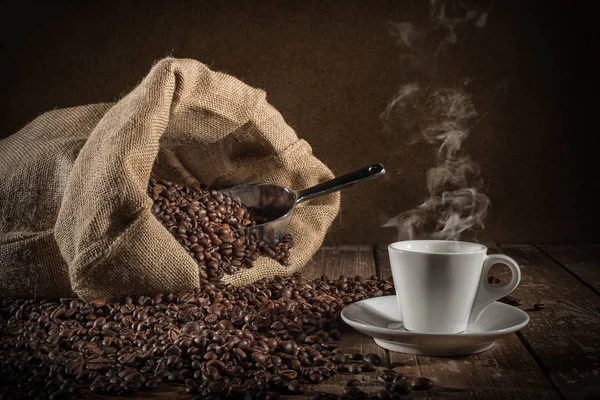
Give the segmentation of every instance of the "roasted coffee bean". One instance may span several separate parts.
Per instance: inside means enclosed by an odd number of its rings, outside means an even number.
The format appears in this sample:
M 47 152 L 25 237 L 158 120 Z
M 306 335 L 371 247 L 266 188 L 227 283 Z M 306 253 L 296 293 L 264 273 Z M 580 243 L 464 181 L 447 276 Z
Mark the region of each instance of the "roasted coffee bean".
M 411 392 L 411 388 L 409 384 L 404 380 L 399 380 L 401 381 L 396 381 L 392 383 L 389 382 L 384 385 L 385 389 L 389 392 L 394 393 L 401 395 L 403 395 L 407 394 Z
M 521 305 L 521 300 L 513 296 L 508 295 L 499 299 L 498 301 L 511 305 L 516 307 Z
M 224 383 L 222 382 L 210 382 L 207 388 L 209 394 L 218 395 L 225 393 L 226 388 Z
M 309 377 L 310 382 L 314 383 L 318 383 L 324 380 L 324 379 L 323 375 L 319 374 L 311 374 Z
M 401 375 L 400 373 L 392 369 L 384 369 L 380 374 L 377 379 L 382 382 L 390 382 L 394 381 L 395 378 Z
M 347 357 L 343 354 L 339 353 L 341 354 L 337 354 L 332 357 L 332 361 L 336 364 L 343 364 L 347 362 Z
M 533 306 L 534 310 L 539 311 L 545 309 L 546 305 L 543 303 L 534 303 Z
M 168 375 L 167 380 L 170 382 L 178 383 L 183 382 L 185 378 L 184 377 L 181 373 L 177 372 L 172 372 L 172 373 Z
M 279 376 L 282 378 L 286 380 L 291 381 L 296 379 L 298 375 L 296 371 L 294 370 L 281 370 L 283 371 L 279 371 Z
M 291 381 L 287 386 L 287 389 L 290 393 L 295 394 L 301 394 L 304 392 L 304 388 L 303 387 L 299 382 L 295 381 Z
M 349 359 L 355 361 L 359 361 L 363 360 L 363 355 L 360 353 L 355 353 L 351 355 L 350 354 Z
M 360 365 L 356 364 L 350 364 L 348 367 L 348 372 L 352 374 L 358 374 L 362 372 L 362 368 Z
M 144 388 L 149 389 L 151 390 L 156 388 L 158 385 L 158 380 L 154 379 L 150 379 L 146 381 L 144 385 Z
M 349 372 L 349 370 L 350 364 L 341 364 L 337 366 L 339 372 Z
M 433 383 L 429 378 L 425 377 L 419 377 L 414 379 L 411 383 L 411 389 L 415 391 L 422 391 L 431 389 L 433 387 Z
M 345 386 L 342 392 L 343 396 L 354 399 L 366 399 L 366 393 L 362 391 L 362 390 L 355 386 Z
M 361 381 L 357 379 L 351 379 L 344 382 L 345 387 L 346 386 L 361 386 Z
M 364 360 L 366 363 L 370 363 L 376 366 L 378 366 L 382 365 L 382 361 L 379 355 L 373 353 L 369 353 L 364 356 Z
M 361 365 L 362 372 L 373 372 L 377 370 L 377 368 L 374 364 L 367 362 L 363 362 Z

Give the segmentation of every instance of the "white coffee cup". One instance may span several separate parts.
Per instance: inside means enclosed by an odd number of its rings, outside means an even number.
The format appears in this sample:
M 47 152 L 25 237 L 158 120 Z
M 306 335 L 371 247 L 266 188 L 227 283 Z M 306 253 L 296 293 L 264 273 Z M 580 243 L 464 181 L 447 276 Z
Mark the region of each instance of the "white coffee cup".
M 404 328 L 410 331 L 421 333 L 451 334 L 465 331 L 468 324 L 475 324 L 485 309 L 495 301 L 513 291 L 520 282 L 520 268 L 514 260 L 504 255 L 487 255 L 487 248 L 481 244 L 455 241 L 431 240 L 413 240 L 391 243 L 388 248 L 393 278 Z M 509 267 L 511 274 L 510 282 L 506 286 L 496 287 L 489 284 L 487 278 L 489 270 L 494 264 L 503 264 Z

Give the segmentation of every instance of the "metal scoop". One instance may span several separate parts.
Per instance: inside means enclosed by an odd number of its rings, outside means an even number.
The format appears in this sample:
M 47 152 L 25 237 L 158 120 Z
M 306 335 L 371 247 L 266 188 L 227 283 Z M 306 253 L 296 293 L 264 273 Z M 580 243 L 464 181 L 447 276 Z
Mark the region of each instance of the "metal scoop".
M 303 190 L 297 191 L 273 184 L 261 183 L 239 185 L 219 191 L 225 195 L 238 200 L 246 207 L 264 219 L 266 221 L 251 227 L 245 228 L 247 235 L 270 244 L 277 244 L 283 236 L 295 208 L 299 203 L 349 187 L 375 178 L 384 174 L 385 170 L 383 164 L 375 164 L 344 175 Z

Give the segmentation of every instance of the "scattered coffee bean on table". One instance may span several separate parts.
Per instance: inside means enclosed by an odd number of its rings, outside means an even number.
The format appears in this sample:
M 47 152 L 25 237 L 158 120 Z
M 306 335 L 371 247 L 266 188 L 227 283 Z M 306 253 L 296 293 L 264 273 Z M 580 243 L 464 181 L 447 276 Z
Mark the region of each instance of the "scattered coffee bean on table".
M 417 391 L 422 391 L 431 389 L 433 387 L 433 383 L 429 378 L 425 377 L 418 377 L 412 381 L 411 386 L 412 390 Z
M 508 295 L 499 299 L 498 301 L 506 304 L 511 305 L 516 307 L 522 305 L 521 300 L 513 296 Z
M 372 353 L 365 354 L 363 358 L 366 363 L 370 363 L 376 366 L 380 366 L 383 363 L 380 356 L 376 354 Z
M 187 393 L 207 399 L 256 397 L 274 399 L 279 394 L 298 394 L 318 386 L 321 381 L 350 368 L 357 373 L 362 370 L 361 363 L 343 364 L 335 363 L 350 358 L 337 350 L 342 332 L 347 331 L 340 319 L 340 312 L 347 304 L 367 298 L 394 294 L 392 283 L 375 278 L 349 277 L 308 279 L 297 274 L 287 277 L 266 278 L 249 285 L 237 287 L 202 279 L 200 287 L 181 294 L 160 293 L 127 297 L 116 303 L 65 298 L 52 300 L 4 299 L 0 301 L 0 399 L 40 398 L 86 398 L 90 393 L 120 395 L 155 389 L 162 381 L 182 385 Z
M 361 381 L 357 379 L 350 379 L 344 382 L 345 387 L 346 386 L 361 386 Z
M 210 281 L 218 281 L 226 274 L 230 275 L 242 268 L 250 268 L 259 256 L 269 257 L 284 265 L 289 265 L 289 251 L 293 246 L 292 236 L 287 233 L 277 245 L 270 245 L 247 234 L 245 230 L 268 220 L 264 217 L 248 210 L 237 200 L 230 198 L 217 191 L 178 185 L 170 182 L 150 179 L 147 192 L 154 202 L 150 211 L 185 249 L 199 266 L 201 277 Z
M 535 303 L 534 302 L 533 307 L 535 311 L 540 311 L 544 309 L 545 309 L 546 305 L 543 303 Z

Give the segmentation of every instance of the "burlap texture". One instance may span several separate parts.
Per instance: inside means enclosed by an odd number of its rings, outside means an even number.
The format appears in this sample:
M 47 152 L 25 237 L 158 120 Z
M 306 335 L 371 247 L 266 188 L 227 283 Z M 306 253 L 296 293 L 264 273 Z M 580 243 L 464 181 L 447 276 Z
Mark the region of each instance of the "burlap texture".
M 42 115 L 17 133 L 0 142 L 0 287 L 3 296 L 61 297 L 75 293 L 84 299 L 115 298 L 130 294 L 185 290 L 199 284 L 198 267 L 172 236 L 150 213 L 152 201 L 145 192 L 150 175 L 184 184 L 204 183 L 218 188 L 249 182 L 272 182 L 295 189 L 308 187 L 333 177 L 331 171 L 313 155 L 309 144 L 299 139 L 275 109 L 267 103 L 265 93 L 223 73 L 215 72 L 197 61 L 168 58 L 158 62 L 135 89 L 116 104 L 100 104 L 53 111 Z M 273 260 L 260 257 L 252 268 L 224 278 L 228 282 L 243 284 L 277 274 L 285 275 L 301 269 L 321 245 L 327 230 L 339 210 L 339 194 L 333 194 L 299 205 L 287 230 L 294 236 L 295 246 L 291 251 L 290 266 L 282 266 Z

